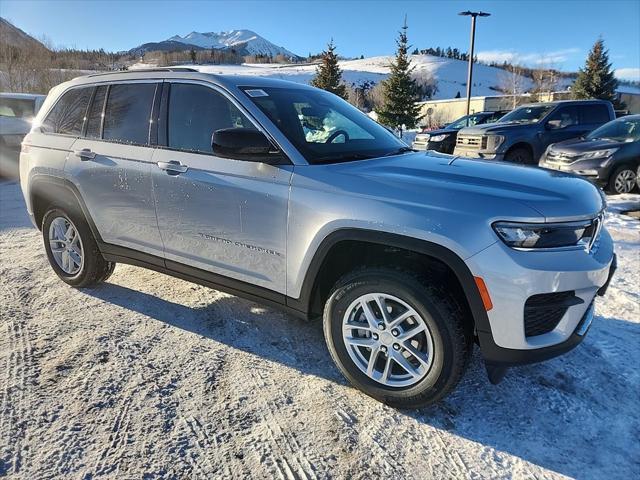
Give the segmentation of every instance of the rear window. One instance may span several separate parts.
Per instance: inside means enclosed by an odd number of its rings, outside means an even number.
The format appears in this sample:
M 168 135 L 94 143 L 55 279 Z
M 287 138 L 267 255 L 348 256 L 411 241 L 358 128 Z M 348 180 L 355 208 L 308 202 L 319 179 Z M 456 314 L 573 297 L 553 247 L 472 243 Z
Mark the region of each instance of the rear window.
M 92 90 L 91 86 L 86 88 L 76 88 L 66 92 L 58 101 L 43 122 L 41 126 L 43 132 L 70 135 L 81 135 L 83 124 L 88 104 Z
M 580 112 L 581 116 L 581 123 L 588 124 L 602 124 L 607 122 L 610 120 L 608 108 L 604 105 L 600 104 L 593 104 L 591 105 L 583 105 L 579 107 Z
M 106 140 L 143 145 L 148 143 L 150 119 L 156 84 L 150 83 L 132 84 L 111 85 L 108 95 L 105 113 L 103 138 Z

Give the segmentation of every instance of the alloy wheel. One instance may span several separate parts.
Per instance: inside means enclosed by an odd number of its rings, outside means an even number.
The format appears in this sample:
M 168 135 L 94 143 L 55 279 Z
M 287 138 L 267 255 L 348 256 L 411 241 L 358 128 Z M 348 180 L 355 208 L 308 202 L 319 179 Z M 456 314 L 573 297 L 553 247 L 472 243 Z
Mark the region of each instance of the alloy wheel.
M 614 186 L 616 193 L 629 193 L 634 189 L 636 181 L 636 175 L 631 169 L 626 169 L 619 172 L 614 181 Z
M 417 383 L 426 376 L 433 362 L 433 338 L 425 321 L 417 311 L 401 299 L 385 293 L 372 293 L 361 296 L 351 303 L 343 318 L 342 330 L 344 343 L 351 359 L 359 369 L 371 379 L 387 387 L 408 387 Z
M 53 219 L 49 227 L 49 243 L 51 252 L 54 259 L 59 268 L 65 273 L 69 275 L 75 275 L 82 269 L 84 262 L 83 245 L 78 231 L 74 224 L 67 218 L 59 216 Z

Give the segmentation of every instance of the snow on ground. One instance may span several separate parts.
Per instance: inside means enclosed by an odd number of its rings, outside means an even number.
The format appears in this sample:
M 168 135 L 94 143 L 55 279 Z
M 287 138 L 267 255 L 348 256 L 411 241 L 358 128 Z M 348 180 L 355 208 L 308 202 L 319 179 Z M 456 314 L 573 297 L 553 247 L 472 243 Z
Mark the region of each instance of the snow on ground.
M 438 90 L 433 99 L 445 99 L 454 98 L 458 92 L 464 97 L 466 89 L 467 62 L 428 55 L 412 55 L 411 60 L 416 69 L 416 74 L 422 72 L 429 73 L 438 80 Z M 313 64 L 253 64 L 231 65 L 194 65 L 188 64 L 181 67 L 197 68 L 201 72 L 231 75 L 256 75 L 277 78 L 302 83 L 309 83 L 315 74 L 317 66 Z M 338 62 L 343 71 L 344 81 L 350 84 L 365 81 L 379 82 L 387 77 L 389 73 L 389 64 L 393 60 L 393 56 L 379 56 L 362 59 L 352 60 L 345 60 Z M 506 72 L 501 69 L 480 64 L 475 64 L 474 69 L 474 75 L 473 96 L 492 96 L 501 94 L 494 89 L 504 82 Z M 149 68 L 154 65 L 139 63 L 129 67 L 132 69 Z M 531 80 L 523 77 L 521 85 L 525 88 L 531 85 Z
M 582 479 L 637 478 L 640 471 L 640 420 L 638 416 L 640 348 L 640 222 L 618 212 L 633 204 L 640 209 L 640 194 L 614 198 L 607 223 L 616 242 L 620 266 L 607 295 L 597 301 L 597 316 L 584 343 L 568 354 L 542 364 L 513 369 L 499 386 L 490 386 L 477 352 L 465 377 L 453 394 L 435 407 L 403 412 L 384 406 L 347 385 L 330 360 L 319 323 L 310 323 L 232 296 L 132 266 L 119 265 L 109 282 L 95 289 L 76 290 L 60 282 L 48 266 L 39 234 L 29 223 L 16 183 L 0 184 L 0 475 L 12 478 L 327 478 L 546 478 L 577 477 Z

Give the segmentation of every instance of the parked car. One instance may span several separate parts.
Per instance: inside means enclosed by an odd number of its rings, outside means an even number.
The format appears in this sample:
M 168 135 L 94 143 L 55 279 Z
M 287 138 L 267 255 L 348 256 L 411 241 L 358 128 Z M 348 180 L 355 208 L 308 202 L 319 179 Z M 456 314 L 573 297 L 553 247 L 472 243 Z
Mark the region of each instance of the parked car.
M 496 111 L 494 112 L 480 112 L 462 117 L 440 129 L 430 131 L 427 133 L 421 133 L 416 136 L 412 144 L 413 149 L 418 150 L 432 150 L 444 153 L 452 154 L 454 150 L 458 131 L 463 128 L 476 125 L 491 123 L 496 121 L 509 111 Z
M 491 160 L 502 160 L 523 164 L 537 164 L 548 145 L 572 138 L 577 138 L 614 119 L 615 115 L 612 104 L 608 101 L 596 100 L 580 100 L 576 101 L 561 101 L 526 105 L 515 109 L 493 124 L 464 128 L 458 134 L 454 155 Z
M 605 189 L 610 193 L 629 193 L 636 187 L 637 179 L 637 172 L 640 167 L 640 115 L 630 115 L 612 121 L 600 127 L 584 137 L 553 144 L 548 147 L 540 162 L 541 167 L 570 172 L 584 176 Z
M 86 287 L 106 281 L 118 262 L 135 264 L 281 308 L 306 319 L 323 318 L 324 333 L 331 356 L 347 379 L 367 394 L 396 407 L 414 407 L 441 400 L 461 379 L 476 341 L 480 345 L 491 382 L 499 382 L 509 365 L 541 361 L 568 351 L 581 342 L 593 320 L 594 298 L 604 293 L 615 266 L 612 240 L 603 225 L 604 199 L 592 183 L 573 175 L 431 154 L 433 161 L 424 162 L 425 154 L 414 152 L 380 125 L 337 96 L 309 86 L 268 78 L 211 75 L 180 68 L 90 75 L 54 87 L 21 147 L 20 180 L 30 218 L 43 235 L 45 252 L 54 272 L 68 285 Z
M 18 177 L 18 163 L 21 141 L 31 128 L 31 121 L 36 115 L 45 99 L 45 95 L 14 93 L 0 93 L 0 176 Z

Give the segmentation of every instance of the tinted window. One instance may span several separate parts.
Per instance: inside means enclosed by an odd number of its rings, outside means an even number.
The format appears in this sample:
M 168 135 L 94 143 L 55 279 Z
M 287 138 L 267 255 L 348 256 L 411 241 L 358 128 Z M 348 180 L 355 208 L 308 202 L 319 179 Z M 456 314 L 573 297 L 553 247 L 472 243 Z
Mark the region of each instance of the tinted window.
M 231 128 L 254 128 L 250 121 L 224 96 L 210 88 L 199 85 L 175 83 L 171 85 L 169 99 L 168 146 L 177 149 L 208 153 L 212 153 L 211 139 L 215 130 Z
M 548 104 L 550 105 L 543 105 L 523 106 L 511 111 L 500 119 L 500 123 L 512 122 L 517 123 L 536 123 L 546 116 L 553 108 L 555 106 Z
M 589 139 L 608 139 L 616 141 L 633 142 L 640 141 L 640 117 L 635 116 L 633 117 L 623 118 L 608 123 L 591 132 L 587 137 Z
M 581 123 L 588 124 L 600 124 L 608 122 L 610 120 L 608 108 L 604 105 L 600 104 L 593 104 L 591 105 L 583 105 L 579 106 L 579 110 L 581 115 Z
M 554 128 L 565 128 L 579 123 L 577 107 L 573 106 L 567 106 L 565 107 L 561 107 L 554 112 L 550 115 L 548 121 L 553 122 Z
M 9 117 L 29 118 L 34 116 L 34 100 L 30 99 L 20 99 L 0 97 L 0 116 Z
M 80 135 L 82 130 L 85 114 L 92 90 L 92 87 L 80 88 L 73 89 L 67 92 L 59 99 L 42 124 L 42 128 L 44 132 L 74 135 Z
M 108 95 L 105 114 L 103 139 L 135 144 L 144 144 L 148 143 L 149 124 L 156 84 L 133 84 L 111 85 Z
M 87 123 L 86 136 L 90 138 L 101 138 L 101 131 L 102 115 L 106 93 L 107 86 L 99 86 L 97 89 L 91 106 L 87 116 Z

